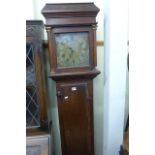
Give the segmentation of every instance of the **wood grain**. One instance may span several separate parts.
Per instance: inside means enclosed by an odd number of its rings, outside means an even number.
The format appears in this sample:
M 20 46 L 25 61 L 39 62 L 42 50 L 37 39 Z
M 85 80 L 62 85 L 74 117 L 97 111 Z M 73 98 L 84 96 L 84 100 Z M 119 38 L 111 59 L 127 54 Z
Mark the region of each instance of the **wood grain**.
M 60 122 L 60 126 L 62 145 L 63 155 L 93 155 L 94 148 L 93 139 L 93 109 L 92 86 L 92 81 L 90 80 L 84 80 L 83 82 L 81 81 L 75 81 L 61 82 L 57 83 L 57 91 L 60 91 L 61 96 L 60 94 L 58 97 L 59 116 Z M 74 91 L 72 90 L 74 87 Z

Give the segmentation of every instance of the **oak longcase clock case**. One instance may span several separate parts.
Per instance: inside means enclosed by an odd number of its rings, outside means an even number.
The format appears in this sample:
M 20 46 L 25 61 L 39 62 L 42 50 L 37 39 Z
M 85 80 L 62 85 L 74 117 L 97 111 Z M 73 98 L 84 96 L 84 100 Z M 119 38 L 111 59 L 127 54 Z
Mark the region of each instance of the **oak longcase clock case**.
M 96 16 L 99 10 L 93 3 L 66 3 L 62 4 L 61 3 L 57 4 L 46 4 L 44 8 L 42 9 L 42 13 L 46 19 L 46 23 L 45 25 L 48 37 L 48 42 L 49 52 L 51 71 L 50 77 L 56 81 L 57 98 L 58 104 L 59 118 L 61 139 L 62 153 L 64 155 L 94 155 L 94 150 L 93 109 L 93 78 L 99 74 L 100 72 L 95 68 L 97 63 L 96 58 Z

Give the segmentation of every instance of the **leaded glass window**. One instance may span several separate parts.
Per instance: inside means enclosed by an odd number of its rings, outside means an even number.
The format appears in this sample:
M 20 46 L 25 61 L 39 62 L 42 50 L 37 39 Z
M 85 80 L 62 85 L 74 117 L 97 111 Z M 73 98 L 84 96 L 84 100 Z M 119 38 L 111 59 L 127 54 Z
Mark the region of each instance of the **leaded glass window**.
M 37 94 L 36 79 L 35 72 L 34 55 L 33 48 L 32 44 L 27 44 L 26 47 L 26 127 L 28 128 L 39 127 L 40 125 L 39 111 L 39 107 L 37 99 Z

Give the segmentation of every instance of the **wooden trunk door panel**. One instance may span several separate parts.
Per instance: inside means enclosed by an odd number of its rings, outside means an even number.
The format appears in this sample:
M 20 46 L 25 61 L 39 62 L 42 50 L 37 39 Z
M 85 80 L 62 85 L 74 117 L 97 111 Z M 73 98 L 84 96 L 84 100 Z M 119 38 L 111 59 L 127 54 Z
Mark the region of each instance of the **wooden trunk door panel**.
M 75 82 L 71 83 L 58 83 L 57 86 L 57 91 L 60 91 L 61 95 L 58 97 L 59 115 L 60 120 L 61 136 L 63 146 L 62 147 L 64 153 L 65 151 L 64 155 L 91 155 L 93 151 L 92 142 L 92 131 L 93 133 L 92 124 L 92 116 L 91 91 L 92 90 L 88 88 L 91 87 L 91 83 L 87 82 Z

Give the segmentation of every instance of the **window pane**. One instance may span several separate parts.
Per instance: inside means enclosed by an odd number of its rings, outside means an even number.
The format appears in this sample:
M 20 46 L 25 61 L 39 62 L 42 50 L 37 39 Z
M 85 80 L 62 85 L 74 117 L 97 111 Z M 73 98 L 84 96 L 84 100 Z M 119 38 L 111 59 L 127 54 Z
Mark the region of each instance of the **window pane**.
M 26 47 L 26 127 L 29 128 L 36 127 L 40 126 L 39 109 L 38 103 L 37 100 L 37 91 L 36 86 L 35 69 L 33 53 L 33 46 L 31 44 L 27 44 Z

